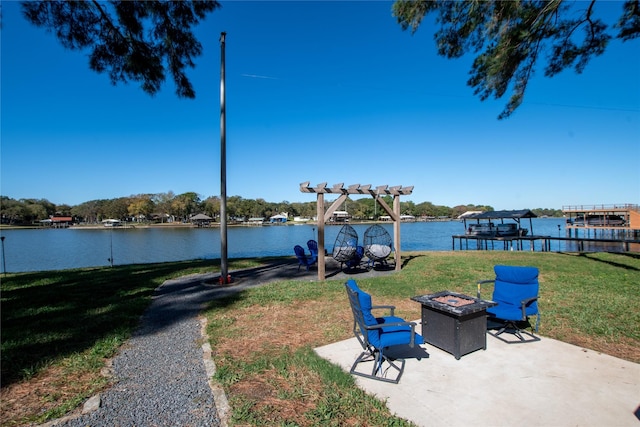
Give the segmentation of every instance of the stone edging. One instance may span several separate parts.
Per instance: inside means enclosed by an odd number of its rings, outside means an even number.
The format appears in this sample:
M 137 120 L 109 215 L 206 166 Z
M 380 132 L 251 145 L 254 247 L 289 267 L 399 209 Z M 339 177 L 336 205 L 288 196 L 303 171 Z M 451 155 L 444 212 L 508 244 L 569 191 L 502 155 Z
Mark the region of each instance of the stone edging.
M 208 382 L 212 392 L 221 427 L 228 427 L 228 422 L 227 422 L 230 412 L 230 407 L 225 393 L 221 385 L 214 380 L 213 377 L 216 372 L 216 367 L 212 357 L 212 350 L 209 342 L 209 338 L 206 332 L 207 320 L 204 316 L 200 316 L 201 334 L 203 341 L 202 347 L 203 353 L 203 360 Z

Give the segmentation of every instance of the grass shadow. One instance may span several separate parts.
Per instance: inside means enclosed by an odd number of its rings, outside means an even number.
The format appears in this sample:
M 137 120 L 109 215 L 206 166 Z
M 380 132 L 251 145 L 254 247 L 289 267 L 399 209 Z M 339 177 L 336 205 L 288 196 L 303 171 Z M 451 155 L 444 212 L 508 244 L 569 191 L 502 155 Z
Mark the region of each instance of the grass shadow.
M 575 256 L 580 258 L 587 259 L 592 261 L 601 262 L 615 267 L 635 271 L 640 271 L 640 268 L 611 260 L 601 258 L 601 254 L 604 252 L 583 252 L 577 253 L 557 252 L 558 254 L 570 256 Z M 633 260 L 640 260 L 640 254 L 630 253 L 627 252 L 623 253 L 619 253 L 615 252 L 616 257 L 621 256 L 627 257 Z
M 101 268 L 13 274 L 3 278 L 1 301 L 2 342 L 1 363 L 2 387 L 33 376 L 43 368 L 69 356 L 89 352 L 96 360 L 111 357 L 122 343 L 138 328 L 138 333 L 152 333 L 176 321 L 199 312 L 209 299 L 238 292 L 242 287 L 231 288 L 207 286 L 192 273 L 213 273 L 219 269 L 219 259 L 182 262 L 123 266 Z M 185 278 L 177 281 L 170 280 L 160 287 L 166 280 L 185 275 Z M 142 314 L 150 321 L 141 327 Z M 153 300 L 154 310 L 147 310 Z
M 411 262 L 418 258 L 425 256 L 424 254 L 412 254 L 408 256 L 402 258 L 402 266 L 400 267 L 404 268 L 408 266 Z

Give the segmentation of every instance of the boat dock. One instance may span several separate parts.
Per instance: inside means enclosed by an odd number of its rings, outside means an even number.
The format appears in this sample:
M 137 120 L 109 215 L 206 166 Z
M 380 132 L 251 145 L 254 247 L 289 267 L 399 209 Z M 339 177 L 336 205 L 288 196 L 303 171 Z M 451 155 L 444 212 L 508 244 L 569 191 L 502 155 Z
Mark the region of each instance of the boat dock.
M 568 237 L 577 237 L 582 236 L 588 238 L 592 237 L 606 239 L 640 239 L 640 205 L 636 204 L 613 204 L 611 205 L 568 205 L 562 207 L 562 211 L 567 220 L 566 226 Z
M 471 224 L 466 234 L 452 236 L 452 250 L 456 250 L 456 239 L 458 243 L 458 249 L 463 250 L 475 249 L 480 250 L 526 250 L 535 251 L 537 245 L 541 251 L 551 251 L 553 246 L 559 252 L 562 243 L 572 251 L 584 252 L 582 251 L 640 252 L 640 204 L 621 204 L 617 205 L 595 205 L 563 206 L 562 210 L 566 220 L 565 229 L 567 237 L 557 237 L 528 234 L 520 226 L 520 219 L 536 217 L 531 211 L 474 212 L 462 217 L 465 222 L 465 230 L 467 220 L 476 220 L 477 224 Z M 502 221 L 507 218 L 515 220 L 518 225 L 518 232 L 511 235 L 500 235 L 499 226 L 494 226 L 491 221 L 498 219 Z M 561 225 L 558 225 L 558 234 L 560 234 Z M 484 224 L 479 220 L 488 220 Z
M 540 251 L 550 251 L 550 236 L 520 236 L 506 237 L 470 235 L 467 234 L 463 235 L 452 235 L 452 250 L 456 250 L 456 239 L 458 242 L 458 250 L 465 250 L 473 249 L 480 250 L 489 250 L 500 249 L 501 245 L 503 250 L 523 250 L 527 249 L 525 243 L 528 243 L 528 249 L 535 252 L 536 243 L 539 243 Z M 471 248 L 469 243 L 470 241 L 476 244 L 471 243 Z
M 458 241 L 458 250 L 494 250 L 498 249 L 507 250 L 526 250 L 535 251 L 537 246 L 540 251 L 560 251 L 560 246 L 561 242 L 574 246 L 576 252 L 581 252 L 593 250 L 598 245 L 608 252 L 640 252 L 640 238 L 608 238 L 574 237 L 533 236 L 505 237 L 488 237 L 468 235 L 452 235 L 452 250 L 456 250 L 456 241 Z

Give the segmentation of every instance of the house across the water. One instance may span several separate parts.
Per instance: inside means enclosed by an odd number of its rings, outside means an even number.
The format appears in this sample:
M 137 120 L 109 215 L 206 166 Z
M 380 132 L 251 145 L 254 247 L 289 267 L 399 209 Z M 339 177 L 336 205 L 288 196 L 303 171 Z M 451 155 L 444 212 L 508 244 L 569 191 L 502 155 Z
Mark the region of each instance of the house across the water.
M 281 213 L 270 217 L 270 223 L 286 223 L 288 219 L 288 213 L 284 212 L 286 213 Z
M 337 211 L 334 211 L 332 216 L 330 220 L 334 222 L 347 222 L 350 220 L 350 216 L 351 217 L 347 211 L 341 211 L 335 210 Z
M 73 218 L 70 216 L 52 216 L 48 219 L 40 221 L 41 225 L 49 226 L 55 228 L 66 228 L 73 225 Z

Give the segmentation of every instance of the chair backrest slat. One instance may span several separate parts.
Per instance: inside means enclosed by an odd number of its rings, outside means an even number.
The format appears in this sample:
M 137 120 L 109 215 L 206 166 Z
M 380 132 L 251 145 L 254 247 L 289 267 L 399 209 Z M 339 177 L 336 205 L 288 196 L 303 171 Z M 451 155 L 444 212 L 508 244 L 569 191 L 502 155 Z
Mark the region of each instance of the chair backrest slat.
M 361 308 L 359 291 L 361 292 L 353 280 L 349 280 L 346 285 L 346 288 L 353 316 L 354 317 L 353 330 L 354 335 L 365 350 L 368 346 L 368 335 L 365 326 L 364 315 Z
M 371 311 L 372 305 L 371 296 L 359 288 L 354 280 L 352 279 L 347 281 L 346 286 L 354 318 L 354 334 L 363 336 L 364 340 L 363 347 L 370 343 L 376 344 L 379 340 L 380 329 L 367 329 L 366 326 L 371 326 L 378 325 L 378 321 Z
M 314 253 L 317 257 L 318 251 L 318 245 L 316 241 L 312 239 L 307 242 L 307 246 L 311 254 L 314 255 Z
M 294 247 L 294 251 L 297 257 L 300 258 L 305 258 L 306 260 L 306 256 L 303 248 L 299 245 L 295 245 Z

